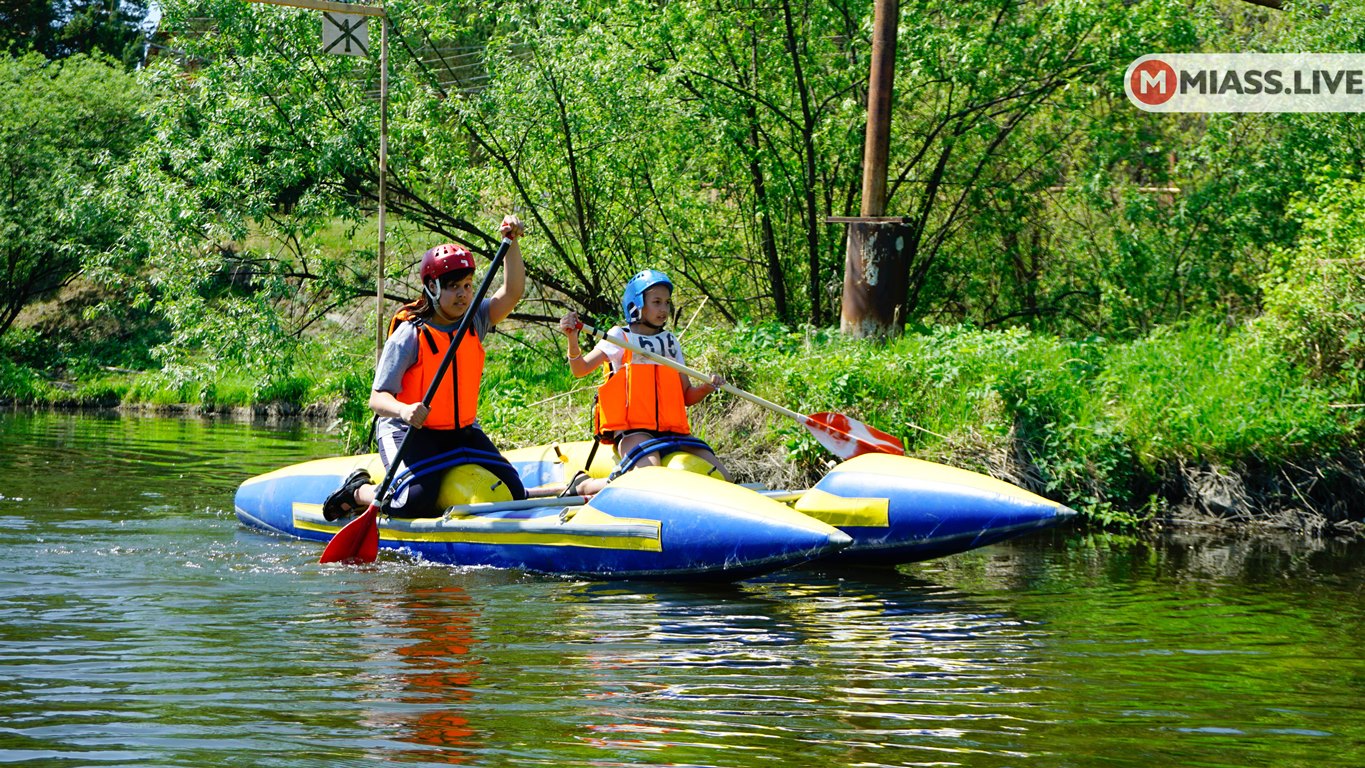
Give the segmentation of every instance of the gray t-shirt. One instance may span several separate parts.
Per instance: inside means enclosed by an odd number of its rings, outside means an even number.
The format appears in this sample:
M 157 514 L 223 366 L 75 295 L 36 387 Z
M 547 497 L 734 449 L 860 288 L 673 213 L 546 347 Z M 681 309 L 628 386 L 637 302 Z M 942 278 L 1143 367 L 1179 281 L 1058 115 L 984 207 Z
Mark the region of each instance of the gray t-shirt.
M 402 390 L 402 379 L 407 370 L 417 361 L 420 339 L 419 333 L 411 322 L 402 322 L 386 342 L 377 365 L 372 389 L 397 395 Z M 490 317 L 491 299 L 484 299 L 472 317 L 470 332 L 475 333 L 481 342 L 491 328 Z M 378 426 L 381 437 L 386 433 L 405 432 L 407 425 L 400 418 L 381 417 Z M 455 331 L 459 324 L 444 325 L 428 322 L 430 328 L 448 333 Z

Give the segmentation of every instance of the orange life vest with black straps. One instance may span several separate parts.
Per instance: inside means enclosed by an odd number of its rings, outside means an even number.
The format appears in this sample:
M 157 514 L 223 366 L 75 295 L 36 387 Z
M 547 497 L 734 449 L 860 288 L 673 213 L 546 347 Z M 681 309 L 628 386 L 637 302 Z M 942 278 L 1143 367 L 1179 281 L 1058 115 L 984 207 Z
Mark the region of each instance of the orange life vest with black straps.
M 451 429 L 470 426 L 476 419 L 481 380 L 485 362 L 485 351 L 477 334 L 470 328 L 455 353 L 451 370 L 444 376 L 430 404 L 430 412 L 422 427 L 430 429 Z M 403 375 L 398 400 L 408 403 L 420 402 L 428 389 L 452 340 L 453 332 L 445 332 L 434 328 L 415 312 L 412 304 L 401 307 L 391 321 L 389 329 L 391 335 L 401 322 L 413 322 L 418 338 L 418 358 Z
M 625 349 L 621 369 L 609 374 L 607 380 L 599 387 L 595 415 L 596 434 L 617 433 L 633 430 L 690 434 L 690 426 L 687 417 L 682 376 L 676 371 L 663 365 L 632 363 L 632 351 Z

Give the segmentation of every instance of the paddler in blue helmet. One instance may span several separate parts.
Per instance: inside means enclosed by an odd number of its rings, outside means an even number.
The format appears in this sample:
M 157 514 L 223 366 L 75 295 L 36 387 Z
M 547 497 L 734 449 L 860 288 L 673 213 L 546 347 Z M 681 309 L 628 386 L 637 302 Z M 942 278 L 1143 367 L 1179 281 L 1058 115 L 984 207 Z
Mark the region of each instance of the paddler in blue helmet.
M 606 365 L 607 379 L 599 388 L 593 428 L 598 440 L 614 445 L 622 460 L 617 473 L 638 466 L 661 466 L 663 454 L 679 451 L 690 453 L 709 463 L 729 482 L 731 475 L 709 446 L 692 436 L 686 410 L 720 388 L 725 380 L 714 374 L 709 382 L 696 382 L 672 369 L 603 339 L 588 353 L 581 354 L 578 338 L 582 324 L 576 312 L 570 312 L 561 319 L 560 327 L 567 337 L 568 363 L 575 377 L 582 377 Z M 680 343 L 673 333 L 665 328 L 673 313 L 673 283 L 664 272 L 648 268 L 631 277 L 624 288 L 621 305 L 625 326 L 613 326 L 605 336 L 632 343 L 652 353 L 686 364 Z M 579 478 L 572 490 L 589 496 L 604 486 L 608 480 Z

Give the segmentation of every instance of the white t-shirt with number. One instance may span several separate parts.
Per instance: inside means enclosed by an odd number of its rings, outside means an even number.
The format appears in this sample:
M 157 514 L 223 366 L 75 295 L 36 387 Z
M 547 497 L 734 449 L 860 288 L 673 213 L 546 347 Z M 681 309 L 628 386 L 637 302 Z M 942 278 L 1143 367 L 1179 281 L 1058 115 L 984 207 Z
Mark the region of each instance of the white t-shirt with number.
M 622 326 L 614 326 L 606 333 L 608 337 L 625 340 L 657 355 L 672 359 L 681 364 L 685 364 L 684 358 L 680 343 L 676 336 L 667 330 L 651 335 L 643 335 L 628 333 Z M 613 372 L 619 371 L 623 365 L 625 349 L 605 340 L 600 340 L 594 350 L 600 350 L 607 356 Z M 658 363 L 642 355 L 632 355 L 632 363 L 657 365 Z

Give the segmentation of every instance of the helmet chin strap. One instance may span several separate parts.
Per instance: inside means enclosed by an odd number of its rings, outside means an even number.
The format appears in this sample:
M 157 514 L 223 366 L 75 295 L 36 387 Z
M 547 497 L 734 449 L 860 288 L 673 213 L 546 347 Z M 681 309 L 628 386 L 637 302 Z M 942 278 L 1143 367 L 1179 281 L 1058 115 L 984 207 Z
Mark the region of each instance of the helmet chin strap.
M 435 280 L 428 280 L 423 281 L 422 288 L 423 295 L 428 299 L 433 308 L 439 304 L 440 293 L 439 292 L 439 281 Z M 432 291 L 431 286 L 433 283 L 438 286 L 435 292 Z
M 638 322 L 652 329 L 656 333 L 661 331 L 664 329 L 664 325 L 656 325 L 642 318 L 636 322 Z

